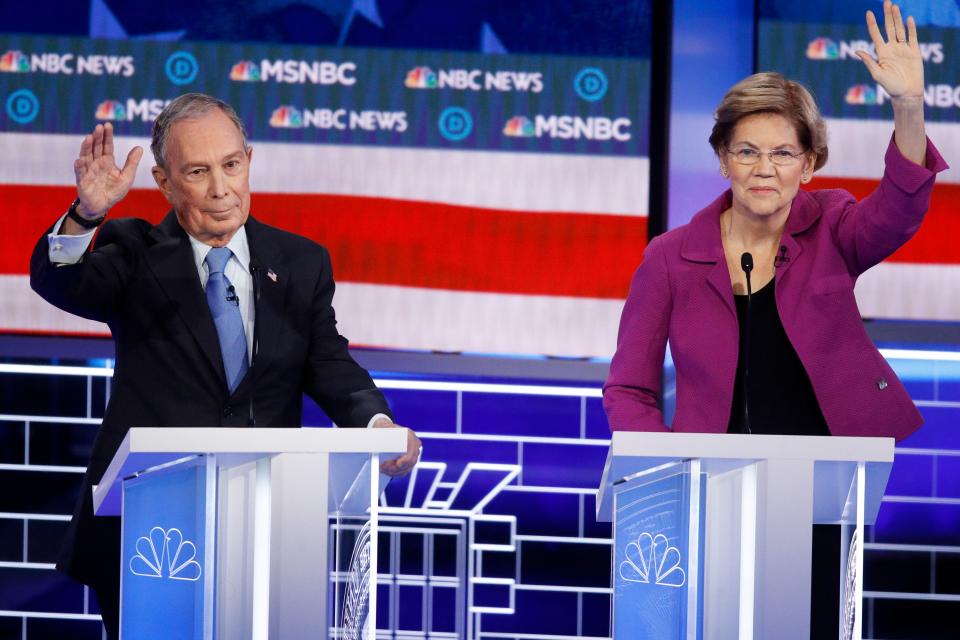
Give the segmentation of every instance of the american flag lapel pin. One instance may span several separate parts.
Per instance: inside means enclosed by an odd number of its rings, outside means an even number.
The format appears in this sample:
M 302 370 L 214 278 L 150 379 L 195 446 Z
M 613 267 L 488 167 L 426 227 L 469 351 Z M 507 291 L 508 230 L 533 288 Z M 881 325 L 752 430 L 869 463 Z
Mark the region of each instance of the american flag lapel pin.
M 267 276 L 271 281 L 275 283 L 278 281 L 278 277 L 276 273 L 271 269 L 268 269 L 267 274 Z

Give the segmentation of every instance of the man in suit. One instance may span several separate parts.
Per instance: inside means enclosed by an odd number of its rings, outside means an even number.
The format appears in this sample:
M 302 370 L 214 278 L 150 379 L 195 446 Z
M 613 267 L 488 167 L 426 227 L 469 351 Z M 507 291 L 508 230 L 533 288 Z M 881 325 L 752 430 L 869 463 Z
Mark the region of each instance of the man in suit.
M 59 309 L 109 324 L 117 349 L 112 395 L 94 444 L 92 456 L 57 568 L 95 589 L 109 637 L 118 637 L 120 519 L 93 517 L 91 487 L 99 481 L 129 426 L 301 427 L 301 395 L 306 392 L 341 427 L 395 427 L 386 401 L 365 370 L 349 356 L 346 340 L 338 334 L 332 302 L 334 284 L 328 251 L 308 239 L 265 225 L 250 217 L 249 171 L 252 155 L 242 123 L 230 105 L 204 94 L 186 94 L 170 102 L 155 122 L 151 147 L 157 163 L 151 173 L 173 210 L 156 226 L 135 217 L 106 221 L 92 250 L 91 239 L 111 208 L 129 192 L 143 149 L 131 150 L 122 169 L 114 162 L 112 125 L 99 125 L 84 139 L 74 166 L 79 197 L 39 241 L 31 259 L 31 286 Z M 405 475 L 418 460 L 420 441 L 411 430 L 406 454 L 381 465 L 387 475 Z

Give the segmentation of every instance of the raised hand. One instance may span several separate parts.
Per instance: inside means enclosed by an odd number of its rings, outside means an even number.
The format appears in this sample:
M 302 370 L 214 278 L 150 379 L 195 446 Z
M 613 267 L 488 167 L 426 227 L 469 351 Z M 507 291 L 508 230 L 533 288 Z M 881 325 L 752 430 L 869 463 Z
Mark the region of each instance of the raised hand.
M 99 218 L 128 193 L 133 182 L 138 164 L 143 154 L 143 149 L 137 145 L 129 153 L 122 169 L 116 165 L 114 156 L 112 123 L 98 124 L 92 133 L 85 136 L 81 144 L 79 157 L 73 162 L 80 205 L 77 209 L 78 214 L 91 220 Z
M 875 47 L 877 58 L 864 51 L 857 52 L 858 57 L 862 60 L 874 80 L 883 87 L 892 98 L 901 98 L 922 97 L 924 89 L 923 70 L 923 61 L 920 50 L 914 18 L 909 17 L 905 26 L 899 6 L 892 4 L 889 0 L 885 0 L 883 7 L 885 21 L 886 41 L 882 37 L 876 18 L 871 10 L 866 12 L 866 20 L 868 31 Z

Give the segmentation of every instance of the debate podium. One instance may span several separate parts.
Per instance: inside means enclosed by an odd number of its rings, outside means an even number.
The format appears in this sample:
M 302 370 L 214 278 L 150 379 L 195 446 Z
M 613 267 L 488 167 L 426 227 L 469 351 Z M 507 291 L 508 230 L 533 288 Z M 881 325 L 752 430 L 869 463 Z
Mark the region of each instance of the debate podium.
M 93 494 L 96 515 L 122 515 L 121 596 L 121 640 L 172 638 L 194 640 L 218 638 L 337 638 L 373 640 L 376 627 L 376 586 L 378 507 L 382 485 L 379 467 L 381 453 L 391 457 L 406 450 L 406 429 L 323 429 L 131 428 Z
M 640 638 L 699 640 L 755 639 L 810 640 L 812 524 L 842 524 L 840 612 L 837 637 L 862 639 L 862 554 L 863 526 L 875 522 L 894 458 L 894 440 L 889 438 L 670 433 L 614 432 L 597 497 L 597 521 L 613 521 L 613 639 Z

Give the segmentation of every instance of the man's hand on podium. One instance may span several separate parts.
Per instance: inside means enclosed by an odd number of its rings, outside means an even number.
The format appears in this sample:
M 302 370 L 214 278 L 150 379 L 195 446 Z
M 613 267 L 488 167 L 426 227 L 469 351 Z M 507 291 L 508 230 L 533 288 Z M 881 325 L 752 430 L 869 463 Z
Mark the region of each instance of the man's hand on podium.
M 392 477 L 399 477 L 405 475 L 411 471 L 418 461 L 422 447 L 421 441 L 416 435 L 412 429 L 408 429 L 407 446 L 407 451 L 399 457 L 382 462 L 380 468 L 381 472 Z M 400 426 L 385 418 L 380 418 L 374 423 L 373 428 L 392 428 Z

